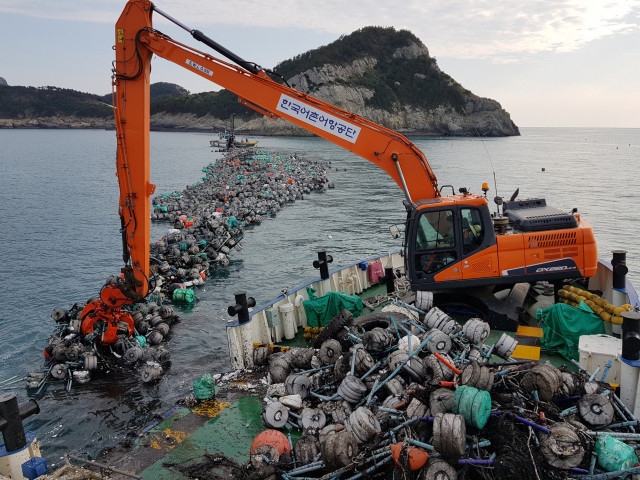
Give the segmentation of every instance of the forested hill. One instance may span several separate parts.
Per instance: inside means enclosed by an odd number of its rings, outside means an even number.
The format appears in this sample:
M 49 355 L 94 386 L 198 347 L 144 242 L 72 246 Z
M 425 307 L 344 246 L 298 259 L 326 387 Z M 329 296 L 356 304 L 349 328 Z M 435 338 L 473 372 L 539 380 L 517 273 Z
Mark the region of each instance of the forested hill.
M 61 128 L 114 128 L 114 119 L 111 93 L 103 96 L 53 86 L 39 87 L 11 86 L 5 81 L 0 83 L 0 128 L 24 127 Z M 177 85 L 164 82 L 159 82 L 151 85 L 150 95 L 152 102 L 167 97 L 188 94 L 187 90 Z
M 502 136 L 519 134 L 517 127 L 497 101 L 476 96 L 441 70 L 422 42 L 409 31 L 378 27 L 366 27 L 331 43 L 282 62 L 273 69 L 280 77 L 272 75 L 275 81 L 285 81 L 293 88 L 355 113 L 394 130 L 409 134 Z M 283 120 L 273 122 L 238 104 L 236 96 L 226 90 L 196 94 L 190 94 L 176 84 L 152 84 L 151 123 L 155 129 L 212 130 L 228 128 L 234 115 L 236 131 L 243 134 L 304 135 L 309 133 Z M 113 127 L 113 116 L 110 95 L 102 97 L 54 87 L 41 88 L 0 86 L 0 127 L 41 126 L 63 126 L 65 119 L 77 126 Z

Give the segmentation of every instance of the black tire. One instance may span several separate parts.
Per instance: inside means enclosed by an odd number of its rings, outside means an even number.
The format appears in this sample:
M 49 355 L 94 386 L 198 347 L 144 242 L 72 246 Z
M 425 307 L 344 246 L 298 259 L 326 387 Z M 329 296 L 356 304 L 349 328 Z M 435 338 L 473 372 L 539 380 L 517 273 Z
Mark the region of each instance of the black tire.
M 340 340 L 339 335 L 344 331 L 344 327 L 350 325 L 353 319 L 353 315 L 348 309 L 344 309 L 338 313 L 320 333 L 314 342 L 314 348 L 320 348 L 324 341 L 332 338 Z
M 406 315 L 398 312 L 378 312 L 361 316 L 353 320 L 352 325 L 358 334 L 360 334 L 372 330 L 377 327 L 394 330 L 393 324 L 391 318 L 392 316 L 396 324 L 411 318 Z

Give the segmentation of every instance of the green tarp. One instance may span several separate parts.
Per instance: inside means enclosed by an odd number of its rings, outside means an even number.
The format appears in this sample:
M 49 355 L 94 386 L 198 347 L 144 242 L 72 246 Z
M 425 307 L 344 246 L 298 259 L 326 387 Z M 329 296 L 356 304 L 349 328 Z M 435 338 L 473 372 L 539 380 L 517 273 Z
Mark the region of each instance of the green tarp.
M 331 320 L 336 315 L 345 308 L 353 313 L 354 318 L 362 315 L 363 306 L 362 301 L 358 296 L 349 294 L 345 292 L 329 292 L 322 297 L 318 298 L 314 293 L 317 291 L 307 286 L 307 292 L 310 299 L 303 301 L 303 305 L 309 326 L 314 327 L 325 327 Z
M 578 308 L 562 303 L 558 303 L 544 309 L 537 309 L 537 320 L 542 323 L 543 335 L 542 342 L 542 350 L 554 353 L 558 353 L 569 360 L 579 360 L 579 338 L 583 335 L 592 335 L 605 333 L 603 322 L 583 301 Z

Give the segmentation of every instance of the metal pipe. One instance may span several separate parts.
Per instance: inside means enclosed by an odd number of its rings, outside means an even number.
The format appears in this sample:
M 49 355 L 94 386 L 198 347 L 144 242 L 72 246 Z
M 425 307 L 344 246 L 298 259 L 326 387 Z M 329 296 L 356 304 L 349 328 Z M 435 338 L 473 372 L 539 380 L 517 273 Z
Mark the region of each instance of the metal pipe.
M 371 389 L 374 393 L 387 383 L 390 380 L 398 374 L 398 373 L 411 358 L 416 354 L 421 351 L 422 348 L 424 348 L 433 336 L 431 335 L 425 339 L 417 348 L 417 349 L 410 354 L 408 356 L 384 381 L 380 383 L 376 389 Z
M 434 446 L 420 441 L 409 438 L 406 438 L 405 441 L 406 442 L 410 444 L 424 449 L 430 451 L 434 451 L 436 450 Z
M 445 358 L 437 352 L 434 352 L 433 355 L 442 363 L 450 369 L 455 373 L 459 375 L 460 373 L 461 375 L 461 371 L 453 365 Z
M 400 167 L 398 155 L 397 153 L 392 153 L 391 156 L 392 159 L 396 165 L 398 172 L 407 201 L 411 204 L 413 203 L 409 193 L 401 167 Z

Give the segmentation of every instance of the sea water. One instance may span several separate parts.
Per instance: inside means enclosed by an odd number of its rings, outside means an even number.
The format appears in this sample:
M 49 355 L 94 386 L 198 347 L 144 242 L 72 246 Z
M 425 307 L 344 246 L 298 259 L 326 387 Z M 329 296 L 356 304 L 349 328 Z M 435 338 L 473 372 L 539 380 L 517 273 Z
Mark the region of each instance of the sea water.
M 390 237 L 389 226 L 405 221 L 402 192 L 384 172 L 370 163 L 319 138 L 257 137 L 261 148 L 329 163 L 328 176 L 336 188 L 309 195 L 245 232 L 242 251 L 232 250 L 230 267 L 216 271 L 196 293 L 199 302 L 188 310 L 177 310 L 183 321 L 174 327 L 168 345 L 172 365 L 159 383 L 144 386 L 135 374 L 120 372 L 66 392 L 62 384 L 51 385 L 37 399 L 42 412 L 26 420 L 25 427 L 37 433 L 49 463 L 57 463 L 65 453 L 94 457 L 103 447 L 120 442 L 128 432 L 138 430 L 188 395 L 193 381 L 206 372 L 215 373 L 229 369 L 225 326 L 230 319 L 226 312 L 237 290 L 245 290 L 261 304 L 319 274 L 311 265 L 320 249 L 334 257 L 333 269 L 379 253 L 401 249 L 401 242 Z M 122 247 L 117 213 L 118 189 L 115 173 L 115 132 L 94 130 L 0 130 L 0 244 L 3 251 L 0 272 L 0 382 L 42 368 L 42 351 L 55 327 L 50 311 L 96 296 L 108 275 L 120 273 Z M 519 188 L 518 199 L 545 197 L 549 205 L 568 211 L 575 207 L 594 227 L 601 259 L 611 260 L 611 249 L 628 250 L 629 278 L 640 286 L 640 229 L 636 174 L 640 153 L 640 129 L 522 128 L 522 136 L 492 139 L 412 137 L 412 141 L 425 153 L 446 195 L 462 186 L 478 194 L 483 181 L 490 184 L 489 198 L 500 196 L 507 200 Z M 151 179 L 160 194 L 180 190 L 202 178 L 202 168 L 222 156 L 208 146 L 215 134 L 151 132 Z M 16 392 L 21 404 L 29 398 L 22 381 L 0 390 Z M 160 237 L 171 227 L 167 222 L 152 225 L 152 238 Z

